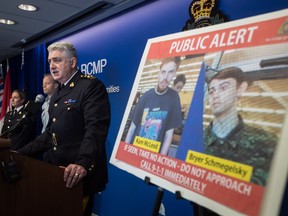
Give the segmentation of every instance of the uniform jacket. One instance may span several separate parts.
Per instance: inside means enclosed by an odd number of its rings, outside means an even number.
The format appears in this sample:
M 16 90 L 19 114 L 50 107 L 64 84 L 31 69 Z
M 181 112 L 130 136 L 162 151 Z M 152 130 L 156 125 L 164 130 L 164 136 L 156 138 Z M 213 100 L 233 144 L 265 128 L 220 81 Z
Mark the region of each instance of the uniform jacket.
M 23 106 L 18 112 L 13 115 L 13 111 L 7 112 L 4 119 L 4 122 L 1 133 L 2 134 L 4 135 L 3 138 L 8 138 L 12 140 L 11 150 L 17 150 L 19 149 L 29 142 L 35 138 L 35 116 L 31 116 L 29 115 L 24 118 L 23 117 L 23 116 L 26 112 Z M 12 130 L 11 129 L 11 128 L 15 126 L 16 124 L 20 124 Z M 8 132 L 8 130 L 11 130 L 11 132 Z
M 105 144 L 108 131 L 110 124 L 110 105 L 108 95 L 105 87 L 101 81 L 91 76 L 84 76 L 78 71 L 68 83 L 66 86 L 61 89 L 61 85 L 54 93 L 51 98 L 49 109 L 49 122 L 45 131 L 34 140 L 23 148 L 18 152 L 28 155 L 33 155 L 36 153 L 44 152 L 43 159 L 52 164 L 66 166 L 72 163 L 78 164 L 84 167 L 87 171 L 87 176 L 83 178 L 84 195 L 94 194 L 96 192 L 104 190 L 108 180 L 106 152 Z
M 245 124 L 241 116 L 239 114 L 239 122 L 237 126 L 224 138 L 220 138 L 212 131 L 213 122 L 210 123 L 209 127 L 206 128 L 204 134 L 205 154 L 211 155 L 243 164 L 245 164 L 253 167 L 252 175 L 250 181 L 256 184 L 264 186 L 269 175 L 270 166 L 278 139 L 276 135 L 268 131 L 266 131 L 261 128 L 252 126 Z

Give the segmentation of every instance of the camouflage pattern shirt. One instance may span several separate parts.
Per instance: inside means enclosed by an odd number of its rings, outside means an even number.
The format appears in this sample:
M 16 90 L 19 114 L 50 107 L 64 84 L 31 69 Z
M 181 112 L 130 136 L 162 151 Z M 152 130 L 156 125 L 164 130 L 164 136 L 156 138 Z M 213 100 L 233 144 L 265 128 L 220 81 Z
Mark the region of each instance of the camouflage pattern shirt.
M 260 128 L 253 127 L 245 124 L 242 119 L 239 115 L 239 124 L 224 138 L 219 138 L 212 130 L 212 121 L 210 124 L 205 130 L 204 134 L 205 154 L 211 155 L 236 162 L 252 166 L 253 170 L 252 176 L 250 181 L 256 184 L 264 186 L 266 182 L 269 172 L 270 166 L 275 148 L 278 140 L 277 136 L 271 133 Z

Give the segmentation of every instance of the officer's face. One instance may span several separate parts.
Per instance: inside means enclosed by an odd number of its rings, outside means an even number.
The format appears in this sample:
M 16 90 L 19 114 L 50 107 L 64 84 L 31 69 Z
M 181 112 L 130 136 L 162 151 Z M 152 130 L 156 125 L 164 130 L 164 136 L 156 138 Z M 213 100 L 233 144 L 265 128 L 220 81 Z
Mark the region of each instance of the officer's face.
M 43 79 L 43 85 L 42 83 L 43 91 L 44 93 L 48 95 L 52 95 L 54 91 L 57 87 L 58 86 L 53 79 L 53 77 L 51 76 L 45 76 Z
M 214 115 L 217 117 L 224 115 L 225 115 L 234 111 L 236 112 L 236 103 L 238 95 L 238 91 L 237 84 L 236 80 L 233 78 L 229 78 L 225 79 L 213 79 L 209 85 L 209 96 L 208 94 L 210 108 Z
M 176 73 L 177 65 L 173 62 L 169 62 L 165 64 L 164 64 L 160 70 L 159 74 L 158 75 L 158 91 L 162 92 L 166 90 Z
M 64 84 L 72 75 L 74 71 L 75 63 L 75 58 L 70 58 L 65 55 L 65 53 L 59 50 L 52 50 L 54 51 L 50 51 L 48 57 L 48 62 L 50 66 L 50 72 L 53 78 L 54 79 L 62 84 Z
M 21 99 L 21 98 L 18 92 L 13 92 L 11 96 L 11 105 L 16 108 L 20 107 L 24 102 L 24 99 Z

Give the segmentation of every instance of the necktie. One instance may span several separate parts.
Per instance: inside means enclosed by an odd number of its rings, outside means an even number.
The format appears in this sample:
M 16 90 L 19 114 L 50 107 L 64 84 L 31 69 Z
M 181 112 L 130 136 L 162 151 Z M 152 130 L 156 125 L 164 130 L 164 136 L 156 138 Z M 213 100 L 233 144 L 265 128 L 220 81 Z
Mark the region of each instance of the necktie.
M 17 113 L 17 110 L 15 109 L 14 108 L 13 115 L 14 117 Z
M 61 84 L 59 90 L 59 92 L 65 88 L 65 85 L 63 84 Z

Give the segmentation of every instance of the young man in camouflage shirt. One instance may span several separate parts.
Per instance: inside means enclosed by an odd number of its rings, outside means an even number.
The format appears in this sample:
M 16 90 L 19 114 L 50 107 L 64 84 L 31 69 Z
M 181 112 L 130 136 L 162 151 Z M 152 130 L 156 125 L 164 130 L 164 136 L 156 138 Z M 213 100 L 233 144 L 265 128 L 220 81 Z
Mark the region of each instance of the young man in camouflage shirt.
M 205 153 L 211 155 L 236 162 L 252 166 L 253 168 L 253 172 L 250 181 L 256 184 L 264 186 L 268 176 L 272 158 L 278 139 L 276 135 L 260 128 L 253 127 L 244 123 L 241 117 L 237 112 L 237 101 L 242 94 L 247 89 L 248 84 L 245 80 L 243 71 L 240 69 L 235 67 L 231 67 L 222 70 L 212 77 L 208 83 L 208 99 L 211 110 L 214 116 L 213 120 L 205 130 L 204 137 L 205 149 Z

